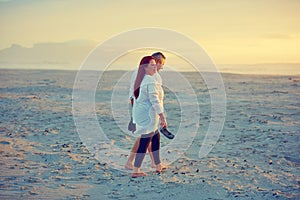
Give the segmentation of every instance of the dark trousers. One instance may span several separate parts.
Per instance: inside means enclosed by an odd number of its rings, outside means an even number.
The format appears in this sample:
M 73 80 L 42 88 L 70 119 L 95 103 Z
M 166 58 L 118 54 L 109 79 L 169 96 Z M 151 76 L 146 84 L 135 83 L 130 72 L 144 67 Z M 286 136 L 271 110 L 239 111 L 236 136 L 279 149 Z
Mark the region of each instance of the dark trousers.
M 141 135 L 139 146 L 137 151 L 135 160 L 134 165 L 134 167 L 141 167 L 141 165 L 150 142 L 151 140 L 151 151 L 153 155 L 155 164 L 160 164 L 161 161 L 160 160 L 159 152 L 160 146 L 160 133 L 157 131 L 147 134 Z

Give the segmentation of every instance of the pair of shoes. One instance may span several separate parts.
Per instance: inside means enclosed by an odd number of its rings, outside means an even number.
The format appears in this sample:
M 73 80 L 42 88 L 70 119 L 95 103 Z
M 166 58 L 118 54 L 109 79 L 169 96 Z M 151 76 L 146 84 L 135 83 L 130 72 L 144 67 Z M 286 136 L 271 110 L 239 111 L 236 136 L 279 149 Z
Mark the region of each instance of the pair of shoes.
M 159 129 L 160 133 L 161 133 L 167 137 L 169 139 L 173 139 L 175 137 L 172 133 L 168 131 L 166 127 L 161 128 Z
M 132 173 L 132 178 L 135 178 L 147 176 L 149 175 L 143 172 L 138 172 L 140 173 Z
M 133 122 L 132 116 L 131 119 L 128 125 L 128 130 L 132 132 L 133 134 L 136 130 L 136 124 L 134 123 Z

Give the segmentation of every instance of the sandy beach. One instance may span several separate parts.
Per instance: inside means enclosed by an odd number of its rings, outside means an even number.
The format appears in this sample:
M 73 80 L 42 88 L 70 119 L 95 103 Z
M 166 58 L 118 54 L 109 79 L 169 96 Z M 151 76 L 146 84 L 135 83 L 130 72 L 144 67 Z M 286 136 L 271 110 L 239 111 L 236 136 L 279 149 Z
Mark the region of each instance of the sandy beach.
M 75 126 L 72 113 L 72 93 L 76 71 L 26 70 L 10 70 L 0 69 L 0 104 L 1 108 L 0 133 L 1 166 L 0 185 L 0 199 L 141 199 L 300 199 L 300 76 L 243 75 L 235 74 L 222 74 L 227 98 L 227 109 L 224 128 L 214 148 L 206 157 L 199 159 L 198 154 L 210 121 L 210 97 L 204 81 L 199 74 L 190 72 L 182 73 L 190 82 L 197 96 L 200 113 L 200 124 L 193 142 L 178 160 L 169 165 L 167 170 L 160 174 L 150 171 L 147 177 L 132 179 L 130 171 L 118 170 L 96 158 L 81 141 Z M 128 151 L 128 155 L 114 155 L 126 160 L 135 138 L 121 130 L 116 124 L 111 111 L 111 97 L 113 86 L 124 73 L 123 71 L 105 72 L 100 82 L 96 95 L 96 109 L 99 123 L 114 144 Z M 173 93 L 166 88 L 165 101 L 170 131 L 177 132 L 180 115 L 179 103 Z M 162 148 L 172 142 L 161 135 Z M 161 76 L 166 76 L 166 70 Z M 190 131 L 188 126 L 185 131 Z

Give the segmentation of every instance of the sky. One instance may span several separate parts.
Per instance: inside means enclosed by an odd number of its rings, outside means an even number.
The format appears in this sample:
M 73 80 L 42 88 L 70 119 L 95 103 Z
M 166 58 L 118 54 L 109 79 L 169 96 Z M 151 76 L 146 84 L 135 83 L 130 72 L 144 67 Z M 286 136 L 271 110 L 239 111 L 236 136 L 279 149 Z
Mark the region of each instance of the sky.
M 174 30 L 191 38 L 204 48 L 216 64 L 224 65 L 229 64 L 289 63 L 300 63 L 300 0 L 213 0 L 209 1 L 199 0 L 155 0 L 149 1 L 129 0 L 24 0 L 0 0 L 0 50 L 11 47 L 13 43 L 29 48 L 39 43 L 56 43 L 77 40 L 89 40 L 100 43 L 119 33 L 142 27 L 156 27 Z

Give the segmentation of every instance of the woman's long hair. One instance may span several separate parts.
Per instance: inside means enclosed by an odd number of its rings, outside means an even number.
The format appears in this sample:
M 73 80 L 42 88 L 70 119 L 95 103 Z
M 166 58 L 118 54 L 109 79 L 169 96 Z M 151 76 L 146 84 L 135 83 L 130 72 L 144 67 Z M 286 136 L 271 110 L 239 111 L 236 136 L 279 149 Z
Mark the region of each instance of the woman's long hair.
M 145 58 L 144 56 L 140 62 L 138 70 L 136 79 L 134 85 L 134 95 L 136 99 L 139 97 L 140 87 L 142 81 L 145 75 L 145 67 L 149 64 L 152 59 L 154 60 L 156 59 L 152 56 L 145 56 Z

